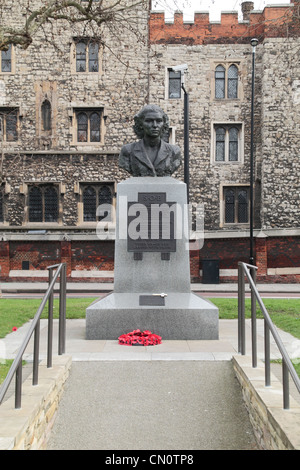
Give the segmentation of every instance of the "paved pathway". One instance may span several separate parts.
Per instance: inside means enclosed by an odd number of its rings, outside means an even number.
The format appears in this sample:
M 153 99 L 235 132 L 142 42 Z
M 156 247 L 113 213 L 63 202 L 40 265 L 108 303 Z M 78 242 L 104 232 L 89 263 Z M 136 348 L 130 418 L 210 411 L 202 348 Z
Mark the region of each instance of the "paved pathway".
M 72 356 L 73 364 L 49 443 L 49 449 L 158 449 L 162 450 L 195 449 L 255 449 L 255 444 L 247 414 L 242 402 L 241 392 L 232 370 L 230 359 L 237 354 L 237 320 L 219 320 L 220 340 L 200 341 L 163 341 L 161 345 L 145 347 L 118 346 L 117 341 L 85 340 L 85 320 L 67 320 L 67 332 L 66 353 Z M 14 357 L 29 324 L 27 324 L 0 341 L 0 347 L 7 357 Z M 291 358 L 300 357 L 300 342 L 287 333 L 279 332 Z M 47 320 L 41 320 L 41 356 L 46 355 Z M 258 319 L 257 328 L 259 358 L 263 358 L 263 321 Z M 246 319 L 247 354 L 250 354 L 250 322 Z M 32 360 L 32 343 L 30 343 L 24 359 Z M 279 357 L 276 347 L 272 341 L 271 350 L 273 359 Z M 57 339 L 58 322 L 55 320 L 54 332 Z M 53 348 L 58 348 L 56 339 Z

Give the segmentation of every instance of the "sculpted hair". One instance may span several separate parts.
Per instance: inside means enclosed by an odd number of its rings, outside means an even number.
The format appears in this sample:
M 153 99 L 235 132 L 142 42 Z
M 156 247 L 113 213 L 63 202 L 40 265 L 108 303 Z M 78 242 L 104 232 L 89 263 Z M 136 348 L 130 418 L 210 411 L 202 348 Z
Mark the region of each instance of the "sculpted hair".
M 162 135 L 167 134 L 169 131 L 169 119 L 167 115 L 159 106 L 155 105 L 146 105 L 134 116 L 134 120 L 135 124 L 134 123 L 133 129 L 138 138 L 142 139 L 144 136 L 143 124 L 143 120 L 146 114 L 151 111 L 159 112 L 162 116 L 163 117 L 164 125 L 162 131 Z

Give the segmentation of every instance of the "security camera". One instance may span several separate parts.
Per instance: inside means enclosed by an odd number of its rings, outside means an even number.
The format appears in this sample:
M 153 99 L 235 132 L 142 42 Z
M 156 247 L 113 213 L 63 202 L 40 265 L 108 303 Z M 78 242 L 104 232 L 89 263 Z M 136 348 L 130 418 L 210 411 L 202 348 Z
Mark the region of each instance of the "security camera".
M 172 67 L 172 70 L 175 72 L 184 72 L 188 70 L 188 65 L 186 64 L 181 64 L 183 65 L 179 65 Z

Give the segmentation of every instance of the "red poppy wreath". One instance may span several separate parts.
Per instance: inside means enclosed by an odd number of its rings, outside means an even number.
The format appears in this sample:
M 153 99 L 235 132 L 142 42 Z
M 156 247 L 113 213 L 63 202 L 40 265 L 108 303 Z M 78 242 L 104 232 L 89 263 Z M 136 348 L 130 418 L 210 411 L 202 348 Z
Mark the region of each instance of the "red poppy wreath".
M 136 345 L 147 346 L 156 345 L 161 343 L 161 337 L 155 334 L 154 334 L 150 331 L 146 330 L 142 332 L 138 329 L 133 331 L 126 334 L 119 336 L 118 341 L 119 339 L 119 344 L 124 345 Z

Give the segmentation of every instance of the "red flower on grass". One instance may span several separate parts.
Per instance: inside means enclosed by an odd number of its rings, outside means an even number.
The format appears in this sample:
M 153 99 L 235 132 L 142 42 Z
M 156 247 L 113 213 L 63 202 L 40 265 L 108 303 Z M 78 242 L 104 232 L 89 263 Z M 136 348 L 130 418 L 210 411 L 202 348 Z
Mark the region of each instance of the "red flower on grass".
M 13 333 L 15 331 L 17 331 L 17 327 L 14 326 L 12 329 Z
M 159 344 L 161 343 L 161 337 L 155 334 L 148 330 L 146 330 L 142 332 L 138 329 L 137 330 L 133 330 L 133 331 L 123 335 L 119 336 L 118 341 L 119 339 L 119 344 L 124 345 L 138 345 L 147 346 Z

